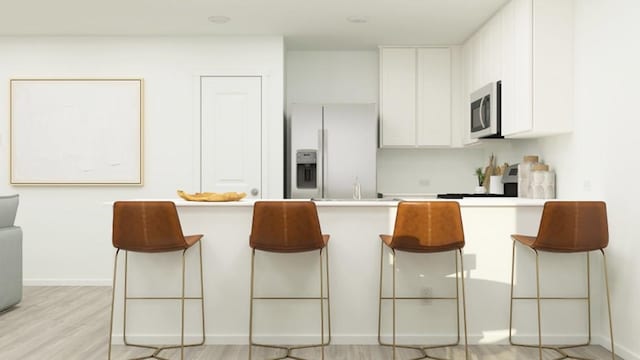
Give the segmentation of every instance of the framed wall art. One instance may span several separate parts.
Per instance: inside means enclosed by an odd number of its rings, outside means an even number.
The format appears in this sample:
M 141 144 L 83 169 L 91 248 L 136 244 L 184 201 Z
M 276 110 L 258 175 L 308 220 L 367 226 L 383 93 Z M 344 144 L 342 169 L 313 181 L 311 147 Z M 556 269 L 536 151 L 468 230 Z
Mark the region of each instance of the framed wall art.
M 10 87 L 10 183 L 16 185 L 143 185 L 143 79 L 11 79 Z

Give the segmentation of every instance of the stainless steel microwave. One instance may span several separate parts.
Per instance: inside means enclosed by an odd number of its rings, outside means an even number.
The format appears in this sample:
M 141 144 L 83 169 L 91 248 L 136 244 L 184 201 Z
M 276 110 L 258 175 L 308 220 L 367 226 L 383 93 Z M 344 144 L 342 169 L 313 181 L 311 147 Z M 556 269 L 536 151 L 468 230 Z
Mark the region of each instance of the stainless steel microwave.
M 502 138 L 501 133 L 501 81 L 497 81 L 488 84 L 473 92 L 470 97 L 470 138 Z

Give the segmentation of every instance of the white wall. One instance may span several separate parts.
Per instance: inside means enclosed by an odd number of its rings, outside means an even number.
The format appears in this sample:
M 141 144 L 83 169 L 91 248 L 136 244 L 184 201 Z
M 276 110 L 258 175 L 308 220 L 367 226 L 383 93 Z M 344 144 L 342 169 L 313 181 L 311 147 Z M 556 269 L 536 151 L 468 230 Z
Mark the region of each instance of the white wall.
M 217 74 L 263 74 L 267 83 L 265 101 L 267 106 L 266 127 L 268 143 L 266 176 L 268 188 L 262 190 L 266 197 L 282 197 L 283 89 L 284 40 L 280 37 L 134 37 L 91 38 L 77 37 L 54 38 L 27 37 L 13 38 L 0 38 L 0 80 L 7 84 L 12 77 L 139 77 L 145 80 L 144 159 L 145 186 L 141 187 L 14 187 L 8 185 L 9 171 L 8 160 L 0 169 L 0 178 L 6 179 L 0 186 L 0 193 L 20 193 L 21 201 L 16 222 L 24 231 L 24 276 L 26 284 L 43 283 L 108 283 L 112 272 L 111 221 L 110 207 L 104 202 L 120 199 L 143 198 L 177 198 L 175 190 L 197 191 L 198 185 L 195 141 L 198 137 L 196 80 L 198 75 Z M 6 110 L 0 112 L 0 158 L 9 159 L 9 118 Z M 9 100 L 8 86 L 0 86 L 0 99 Z
M 637 300 L 640 296 L 640 270 L 637 258 L 640 248 L 637 229 L 638 215 L 637 205 L 640 200 L 637 181 L 640 177 L 637 140 L 640 127 L 638 120 L 638 85 L 640 81 L 640 43 L 637 38 L 640 33 L 640 3 L 636 0 L 581 0 L 575 2 L 576 19 L 575 46 L 575 90 L 576 128 L 573 134 L 551 138 L 540 141 L 541 151 L 553 162 L 558 164 L 558 186 L 561 197 L 592 198 L 602 198 L 607 201 L 609 219 L 610 245 L 608 249 L 614 320 L 614 335 L 618 352 L 625 360 L 640 359 L 640 313 L 637 309 Z M 608 338 L 608 327 L 606 323 L 606 308 L 602 306 L 600 334 Z
M 298 103 L 378 103 L 378 55 L 377 51 L 286 51 L 286 76 L 287 104 Z

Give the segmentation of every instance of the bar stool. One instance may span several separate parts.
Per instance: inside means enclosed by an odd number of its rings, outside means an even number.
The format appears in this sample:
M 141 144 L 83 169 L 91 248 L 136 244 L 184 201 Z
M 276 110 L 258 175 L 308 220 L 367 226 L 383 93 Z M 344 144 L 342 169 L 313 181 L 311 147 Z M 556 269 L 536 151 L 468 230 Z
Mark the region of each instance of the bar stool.
M 254 205 L 252 228 L 250 238 L 250 246 L 252 250 L 250 304 L 249 341 L 249 359 L 252 359 L 252 347 L 257 346 L 285 350 L 286 354 L 276 359 L 302 359 L 291 354 L 292 350 L 315 347 L 321 347 L 322 359 L 324 359 L 324 348 L 331 342 L 331 331 L 329 289 L 328 251 L 323 251 L 328 247 L 329 235 L 322 235 L 315 203 L 308 201 L 257 201 Z M 320 343 L 300 346 L 281 346 L 253 343 L 253 310 L 254 300 L 318 300 L 320 305 Z M 318 250 L 319 254 L 320 284 L 320 297 L 254 297 L 254 288 L 255 260 L 256 250 L 281 253 L 298 253 Z M 328 321 L 328 339 L 325 343 L 324 328 L 324 303 L 325 299 L 327 303 Z M 327 296 L 324 295 L 323 257 L 325 253 Z
M 184 360 L 184 348 L 189 347 L 203 345 L 205 340 L 204 307 L 202 260 L 202 250 L 201 239 L 203 235 L 183 235 L 177 211 L 174 203 L 169 201 L 116 201 L 113 206 L 113 223 L 112 238 L 113 246 L 117 249 L 115 254 L 113 280 L 108 359 L 111 359 L 114 308 L 118 257 L 120 250 L 125 250 L 123 312 L 123 337 L 125 345 L 155 350 L 151 355 L 136 359 L 166 359 L 158 355 L 164 350 L 180 348 L 180 358 Z M 181 340 L 179 345 L 163 346 L 156 346 L 128 343 L 126 334 L 127 312 L 127 303 L 131 300 L 181 300 Z M 181 295 L 177 297 L 129 297 L 127 292 L 128 264 L 128 251 L 147 253 L 155 253 L 181 251 L 182 255 L 182 272 Z M 185 300 L 200 300 L 201 304 L 202 328 L 202 341 L 195 344 L 184 344 Z M 185 297 L 185 252 L 197 243 L 199 247 L 200 271 L 200 297 Z
M 591 345 L 591 321 L 590 261 L 589 252 L 594 251 L 600 251 L 603 257 L 603 269 L 605 281 L 611 343 L 612 360 L 615 360 L 615 355 L 608 279 L 605 253 L 604 249 L 608 244 L 608 227 L 606 207 L 605 202 L 567 201 L 550 201 L 545 203 L 537 236 L 528 236 L 515 234 L 511 236 L 513 240 L 512 261 L 509 338 L 511 345 L 539 348 L 539 358 L 542 360 L 542 349 L 550 349 L 557 352 L 562 356 L 556 359 L 583 359 L 567 354 L 565 349 Z M 546 346 L 542 344 L 541 315 L 540 300 L 583 300 L 587 300 L 588 330 L 588 342 L 581 344 L 562 346 Z M 540 297 L 540 267 L 539 260 L 540 252 L 567 253 L 585 253 L 587 270 L 587 297 Z M 536 300 L 537 304 L 538 338 L 538 345 L 519 344 L 512 341 L 513 315 L 513 300 Z M 514 286 L 515 256 L 516 242 L 535 252 L 536 270 L 536 297 L 514 297 Z
M 465 358 L 468 358 L 464 271 L 462 252 L 465 243 L 459 204 L 452 201 L 439 201 L 435 202 L 400 202 L 398 206 L 393 235 L 380 235 L 381 243 L 379 312 L 378 323 L 378 341 L 380 345 L 393 347 L 393 359 L 396 359 L 396 347 L 412 349 L 420 351 L 423 356 L 416 359 L 440 359 L 429 355 L 428 350 L 432 349 L 460 345 L 460 316 L 458 268 L 458 255 L 460 259 L 460 268 L 462 283 L 462 302 L 465 344 Z M 457 311 L 456 315 L 457 335 L 457 341 L 451 344 L 428 346 L 420 346 L 400 345 L 396 344 L 396 300 L 426 300 L 424 299 L 441 300 L 455 300 Z M 398 251 L 418 253 L 433 253 L 453 251 L 455 262 L 456 284 L 456 297 L 397 297 L 396 292 L 396 275 Z M 393 343 L 384 343 L 381 338 L 382 300 L 392 300 L 393 306 Z M 393 263 L 392 286 L 392 297 L 383 297 L 382 285 L 384 250 L 385 245 L 390 249 Z

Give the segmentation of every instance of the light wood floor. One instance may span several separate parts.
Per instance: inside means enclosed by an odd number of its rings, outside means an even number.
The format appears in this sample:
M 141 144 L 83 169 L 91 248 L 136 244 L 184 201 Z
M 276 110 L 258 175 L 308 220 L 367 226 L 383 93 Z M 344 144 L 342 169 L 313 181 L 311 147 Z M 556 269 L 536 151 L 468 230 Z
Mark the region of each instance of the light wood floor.
M 106 359 L 111 291 L 109 287 L 25 287 L 23 301 L 17 306 L 6 312 L 0 314 L 0 360 L 76 360 Z M 391 359 L 391 350 L 386 347 L 358 345 L 331 345 L 325 351 L 325 359 L 330 360 L 346 359 L 351 360 L 374 360 Z M 511 360 L 538 359 L 537 350 L 497 345 L 470 346 L 471 359 L 502 360 Z M 194 360 L 209 359 L 222 359 L 226 360 L 247 359 L 248 346 L 220 345 L 186 349 L 185 358 Z M 574 355 L 596 359 L 611 359 L 610 353 L 598 345 L 573 351 Z M 116 345 L 113 354 L 113 359 L 121 359 L 147 355 L 149 351 Z M 433 351 L 431 355 L 459 359 L 464 359 L 463 347 L 452 349 Z M 281 356 L 277 350 L 254 348 L 254 360 Z M 311 359 L 319 359 L 320 352 L 316 349 L 295 351 L 295 355 Z M 410 359 L 420 356 L 420 353 L 410 350 L 399 350 L 397 359 Z M 179 353 L 175 351 L 161 352 L 161 356 L 179 360 Z M 545 351 L 544 360 L 556 359 L 557 354 L 551 351 Z

